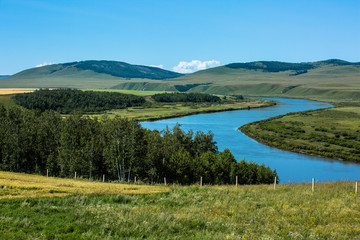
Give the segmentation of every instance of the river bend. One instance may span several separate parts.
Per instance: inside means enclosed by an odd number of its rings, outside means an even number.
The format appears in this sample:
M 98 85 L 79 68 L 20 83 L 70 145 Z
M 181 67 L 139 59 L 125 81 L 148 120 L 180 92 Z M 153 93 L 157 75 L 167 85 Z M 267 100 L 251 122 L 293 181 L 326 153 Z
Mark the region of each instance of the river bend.
M 290 183 L 309 182 L 313 177 L 319 181 L 358 180 L 360 175 L 360 164 L 349 163 L 330 159 L 315 157 L 297 153 L 276 149 L 257 142 L 239 131 L 238 127 L 251 122 L 262 120 L 272 117 L 285 114 L 290 112 L 294 112 L 332 107 L 330 104 L 306 100 L 297 99 L 268 98 L 278 102 L 276 106 L 246 110 L 242 110 L 195 115 L 178 118 L 168 119 L 150 122 L 142 122 L 141 125 L 146 128 L 162 130 L 168 125 L 170 129 L 177 123 L 181 124 L 183 130 L 187 131 L 191 129 L 195 132 L 199 130 L 206 132 L 211 130 L 214 134 L 214 140 L 216 141 L 220 151 L 228 147 L 235 156 L 237 160 L 245 159 L 254 161 L 260 164 L 264 163 L 271 168 L 277 170 L 281 183 L 292 182 Z

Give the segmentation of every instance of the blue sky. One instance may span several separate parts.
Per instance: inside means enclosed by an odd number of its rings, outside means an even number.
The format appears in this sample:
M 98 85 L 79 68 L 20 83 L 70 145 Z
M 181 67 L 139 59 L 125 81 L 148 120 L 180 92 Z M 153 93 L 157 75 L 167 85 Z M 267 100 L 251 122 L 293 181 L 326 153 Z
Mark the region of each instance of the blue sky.
M 354 62 L 360 62 L 360 0 L 297 0 L 256 0 L 252 1 L 232 0 L 215 1 L 211 0 L 137 0 L 130 1 L 110 0 L 75 0 L 71 1 L 45 0 L 0 0 L 0 75 L 11 74 L 42 64 L 70 62 L 84 60 L 115 60 L 136 64 L 161 66 L 166 69 L 181 71 L 191 71 L 227 63 L 266 60 L 297 62 L 315 61 L 336 58 Z

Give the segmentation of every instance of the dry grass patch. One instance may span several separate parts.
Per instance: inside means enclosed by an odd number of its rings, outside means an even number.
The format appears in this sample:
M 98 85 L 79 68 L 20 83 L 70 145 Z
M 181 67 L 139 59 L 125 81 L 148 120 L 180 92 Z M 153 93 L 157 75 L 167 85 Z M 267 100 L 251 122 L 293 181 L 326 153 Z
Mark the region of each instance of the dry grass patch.
M 7 95 L 12 94 L 23 93 L 32 92 L 36 90 L 36 88 L 0 88 L 0 95 Z
M 74 194 L 95 194 L 99 195 L 110 194 L 154 194 L 164 192 L 168 192 L 169 188 L 158 186 L 134 185 L 127 184 L 109 183 L 96 182 L 84 180 L 79 180 L 65 179 L 18 173 L 6 172 L 0 171 L 0 199 L 17 198 L 27 198 L 50 197 L 62 197 Z

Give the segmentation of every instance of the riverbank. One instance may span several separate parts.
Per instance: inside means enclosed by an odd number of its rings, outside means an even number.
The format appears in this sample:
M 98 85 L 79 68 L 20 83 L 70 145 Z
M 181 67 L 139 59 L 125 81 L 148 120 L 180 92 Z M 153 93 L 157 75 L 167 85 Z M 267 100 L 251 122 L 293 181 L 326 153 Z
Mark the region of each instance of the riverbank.
M 0 224 L 1 228 L 0 239 L 139 239 L 143 238 L 152 239 L 336 239 L 357 239 L 360 235 L 360 222 L 358 217 L 360 214 L 359 199 L 354 192 L 355 182 L 338 182 L 316 183 L 313 193 L 311 183 L 277 185 L 275 191 L 272 184 L 252 186 L 247 185 L 239 186 L 182 186 L 172 185 L 167 188 L 163 186 L 152 186 L 120 184 L 110 184 L 130 191 L 134 188 L 150 188 L 171 189 L 163 193 L 153 194 L 140 194 L 114 193 L 110 194 L 105 191 L 94 194 L 82 193 L 81 184 L 93 185 L 104 184 L 90 181 L 78 180 L 71 180 L 77 183 L 70 186 L 70 179 L 65 184 L 59 185 L 58 188 L 71 188 L 72 192 L 80 191 L 80 193 L 64 197 L 25 197 L 18 199 L 0 199 Z M 24 187 L 10 186 L 11 182 L 1 184 L 0 193 L 8 191 L 30 194 L 40 190 L 32 186 Z M 40 177 L 52 181 L 53 178 Z M 57 193 L 52 191 L 49 195 Z M 51 185 L 49 189 L 55 187 Z
M 360 107 L 355 106 L 347 107 L 349 106 L 318 110 L 314 110 L 297 113 L 291 113 L 281 116 L 274 117 L 266 120 L 249 123 L 240 127 L 241 132 L 261 143 L 280 149 L 315 156 L 360 163 Z

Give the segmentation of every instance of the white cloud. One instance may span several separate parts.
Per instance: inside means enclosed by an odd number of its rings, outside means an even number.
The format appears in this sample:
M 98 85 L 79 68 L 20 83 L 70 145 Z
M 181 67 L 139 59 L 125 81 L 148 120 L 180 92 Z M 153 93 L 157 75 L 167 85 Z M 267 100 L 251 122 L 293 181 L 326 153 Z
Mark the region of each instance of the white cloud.
M 52 62 L 44 62 L 44 63 L 36 65 L 36 67 L 41 67 L 54 64 L 56 63 Z
M 161 65 L 149 65 L 150 67 L 154 67 L 164 69 L 164 65 L 160 64 Z
M 172 68 L 173 70 L 173 71 L 181 73 L 191 73 L 196 71 L 203 70 L 208 68 L 215 67 L 220 65 L 220 61 L 215 60 L 203 61 L 204 62 L 197 60 L 193 60 L 189 62 L 182 61 L 176 66 Z

